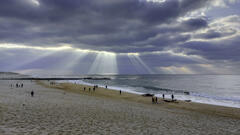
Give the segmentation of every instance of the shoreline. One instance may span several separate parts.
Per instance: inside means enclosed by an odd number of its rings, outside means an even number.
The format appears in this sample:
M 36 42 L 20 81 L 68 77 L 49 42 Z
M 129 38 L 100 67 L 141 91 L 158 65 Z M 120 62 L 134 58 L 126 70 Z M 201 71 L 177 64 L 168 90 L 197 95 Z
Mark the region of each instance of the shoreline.
M 151 97 L 143 97 L 139 95 L 123 92 L 120 95 L 119 91 L 100 88 L 96 89 L 95 93 L 90 86 L 65 83 L 63 84 L 55 84 L 48 81 L 23 81 L 24 87 L 19 88 L 15 87 L 13 88 L 8 85 L 12 82 L 6 81 L 0 81 L 0 134 L 9 134 L 13 135 L 18 134 L 23 134 L 30 135 L 34 134 L 38 135 L 43 134 L 161 134 L 182 134 L 186 135 L 199 134 L 203 134 L 236 135 L 240 133 L 239 109 L 221 107 L 192 103 L 187 103 L 179 101 L 178 103 L 164 102 L 159 97 L 158 104 L 152 104 Z M 31 91 L 34 91 L 34 96 L 31 96 Z M 87 87 L 84 92 L 83 87 Z M 90 92 L 87 88 L 91 88 Z
M 38 85 L 39 84 L 46 87 L 51 88 L 55 88 L 63 90 L 67 92 L 70 92 L 80 94 L 97 97 L 104 98 L 106 98 L 114 100 L 123 100 L 140 103 L 162 108 L 178 109 L 197 112 L 202 113 L 209 115 L 220 116 L 234 118 L 240 119 L 240 108 L 229 107 L 217 105 L 199 103 L 195 102 L 189 102 L 178 100 L 176 101 L 178 102 L 164 102 L 162 98 L 158 98 L 158 104 L 152 104 L 151 99 L 152 101 L 152 97 L 144 97 L 141 95 L 136 94 L 123 91 L 121 95 L 120 95 L 118 90 L 111 89 L 107 89 L 102 87 L 99 87 L 94 93 L 92 89 L 94 87 L 92 86 L 80 84 L 66 83 L 56 83 L 56 85 L 50 85 L 45 82 L 41 81 L 36 81 Z M 86 91 L 83 90 L 84 87 L 86 87 Z M 91 90 L 89 93 L 89 88 L 91 88 Z
M 210 98 L 202 96 L 194 96 L 196 93 L 195 94 L 191 92 L 185 91 L 189 94 L 185 94 L 185 92 L 181 93 L 183 94 L 177 94 L 179 93 L 174 94 L 176 100 L 186 102 L 186 101 L 196 103 L 211 105 L 218 106 L 234 108 L 236 108 L 240 109 L 240 103 L 238 104 L 234 104 L 234 103 L 227 100 L 225 102 L 224 98 L 223 100 L 219 100 L 212 98 Z M 165 99 L 169 98 L 170 100 L 171 96 L 171 93 L 163 93 L 165 92 L 157 93 L 147 93 L 135 91 L 135 88 L 133 87 L 131 88 L 127 87 L 109 86 L 108 87 L 109 89 L 117 91 L 121 90 L 124 92 L 140 95 L 147 94 L 154 94 L 155 97 L 162 98 L 162 93 L 166 94 L 165 95 Z M 75 80 L 73 81 L 70 80 L 66 81 L 62 80 L 64 81 L 57 81 L 57 83 L 67 83 L 83 85 L 90 86 L 95 86 L 93 85 L 95 84 L 82 81 L 80 82 Z M 106 86 L 99 84 L 100 87 L 104 88 Z

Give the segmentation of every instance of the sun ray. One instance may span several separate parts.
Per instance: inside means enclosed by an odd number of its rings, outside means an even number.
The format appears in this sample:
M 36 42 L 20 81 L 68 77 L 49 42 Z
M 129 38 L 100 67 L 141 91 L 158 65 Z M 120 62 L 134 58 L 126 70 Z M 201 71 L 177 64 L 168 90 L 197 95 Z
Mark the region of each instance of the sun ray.
M 116 74 L 118 73 L 118 69 L 117 65 L 116 56 L 115 54 L 102 53 L 98 53 L 88 73 L 91 74 Z
M 72 52 L 70 56 L 67 56 L 66 60 L 62 62 L 66 63 L 64 64 L 65 65 L 59 68 L 59 69 L 63 70 L 72 71 L 72 70 L 78 63 L 82 63 L 80 62 L 89 54 L 87 53 L 81 53 L 77 52 L 79 53 L 74 52 L 73 54 Z
M 139 73 L 143 73 L 141 74 L 145 73 L 152 74 L 154 73 L 150 67 L 149 69 L 149 66 L 143 62 L 143 60 L 137 55 L 128 55 L 128 57 L 130 61 L 137 71 Z
M 14 64 L 14 69 L 20 69 L 24 67 L 24 66 L 36 61 L 40 59 L 48 57 L 55 54 L 56 53 L 52 52 L 46 51 L 48 52 L 44 51 L 40 53 L 39 52 L 35 52 L 34 51 L 35 55 L 31 55 L 31 58 L 27 58 L 19 60 L 19 61 Z M 27 55 L 26 57 L 28 57 Z

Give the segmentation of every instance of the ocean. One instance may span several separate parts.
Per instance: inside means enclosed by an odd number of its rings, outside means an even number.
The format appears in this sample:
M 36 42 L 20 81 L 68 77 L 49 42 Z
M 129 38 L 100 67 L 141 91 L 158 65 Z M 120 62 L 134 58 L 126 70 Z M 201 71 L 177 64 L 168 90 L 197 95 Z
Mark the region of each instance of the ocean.
M 224 106 L 240 108 L 240 75 L 103 75 L 95 75 L 91 77 L 107 77 L 112 79 L 110 80 L 87 80 L 71 81 L 75 83 L 94 85 L 98 85 L 103 87 L 108 84 L 108 88 L 139 94 L 150 93 L 161 98 L 164 93 L 166 98 L 170 98 L 171 94 L 174 94 L 175 98 L 179 100 L 190 100 L 194 102 L 209 104 Z
M 68 76 L 63 76 L 53 76 L 56 77 L 90 77 L 111 78 L 111 80 L 72 80 L 67 82 L 83 84 L 92 85 L 98 85 L 102 87 L 108 86 L 108 88 L 116 90 L 120 90 L 132 93 L 139 94 L 143 94 L 148 93 L 155 94 L 155 96 L 161 97 L 164 93 L 166 98 L 170 98 L 171 94 L 174 94 L 174 97 L 179 100 L 190 100 L 194 102 L 209 104 L 224 106 L 240 108 L 240 75 L 102 75 Z M 5 74 L 0 74 L 0 77 L 19 77 L 23 77 L 19 75 L 3 73 Z M 33 76 L 36 77 L 44 77 L 42 76 Z M 52 75 L 47 77 L 53 77 Z

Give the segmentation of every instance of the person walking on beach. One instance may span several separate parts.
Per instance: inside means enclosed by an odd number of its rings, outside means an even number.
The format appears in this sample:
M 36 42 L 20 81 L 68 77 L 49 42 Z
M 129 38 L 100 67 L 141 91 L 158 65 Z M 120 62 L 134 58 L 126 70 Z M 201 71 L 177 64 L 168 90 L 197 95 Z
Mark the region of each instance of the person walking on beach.
M 121 91 L 120 89 L 120 96 L 122 92 Z
M 158 99 L 157 96 L 155 100 L 156 104 L 158 103 Z
M 163 101 L 165 99 L 165 95 L 163 94 L 162 93 Z
M 152 95 L 152 104 L 154 104 L 154 97 Z
M 84 87 L 84 92 L 86 89 L 86 87 Z
M 107 85 L 105 87 L 107 90 Z
M 32 89 L 31 93 L 31 97 L 35 96 L 34 95 L 34 91 Z
M 171 98 L 172 96 L 172 102 L 174 99 L 174 95 L 172 93 Z

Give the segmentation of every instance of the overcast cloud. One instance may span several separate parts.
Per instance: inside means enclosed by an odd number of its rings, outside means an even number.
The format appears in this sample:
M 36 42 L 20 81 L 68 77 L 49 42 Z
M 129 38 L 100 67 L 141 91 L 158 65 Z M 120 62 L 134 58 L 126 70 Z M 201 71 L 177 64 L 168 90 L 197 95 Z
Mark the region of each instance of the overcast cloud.
M 14 71 L 26 73 L 41 73 L 45 70 L 57 74 L 63 73 L 68 74 L 107 73 L 134 74 L 156 73 L 199 74 L 234 74 L 239 73 L 239 64 L 240 52 L 239 41 L 240 19 L 239 10 L 236 5 L 240 5 L 239 1 L 235 0 L 167 0 L 163 1 L 139 0 L 1 0 L 0 5 L 0 70 L 5 71 Z M 110 65 L 111 68 L 104 70 L 99 70 L 99 68 L 107 68 L 103 66 L 96 67 L 96 59 Z M 63 46 L 70 47 L 66 49 L 58 49 Z M 113 56 L 105 56 L 104 53 L 110 54 Z

